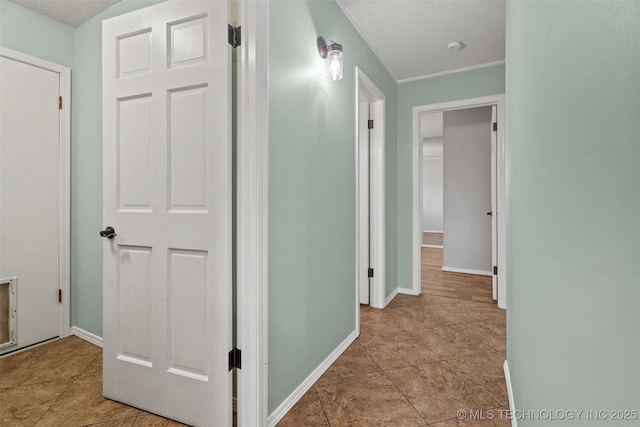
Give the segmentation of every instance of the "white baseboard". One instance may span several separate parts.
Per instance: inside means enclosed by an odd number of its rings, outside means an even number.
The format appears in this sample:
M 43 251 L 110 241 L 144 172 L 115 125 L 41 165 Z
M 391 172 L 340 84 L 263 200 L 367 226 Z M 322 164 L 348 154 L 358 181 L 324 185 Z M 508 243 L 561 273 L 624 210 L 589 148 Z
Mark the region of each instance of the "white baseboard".
M 488 276 L 493 276 L 492 272 L 490 271 L 477 270 L 469 269 L 465 269 L 450 267 L 443 266 L 442 271 L 461 273 Z
M 385 298 L 383 308 L 387 306 L 397 295 L 399 292 L 398 288 L 395 288 L 390 295 Z
M 103 346 L 103 338 L 96 335 L 74 326 L 70 328 L 70 335 L 74 335 L 91 343 L 102 348 Z
M 398 288 L 398 293 L 401 294 L 416 296 L 420 295 L 420 292 L 417 292 L 415 291 L 411 288 Z
M 355 340 L 358 336 L 357 331 L 354 330 L 303 382 L 278 406 L 268 418 L 267 426 L 273 427 L 281 420 L 314 384 L 339 357 Z
M 515 412 L 515 408 L 513 392 L 509 368 L 507 360 L 505 360 L 503 367 L 506 385 L 508 397 L 509 404 L 509 408 L 512 414 Z M 512 427 L 517 427 L 517 419 L 513 416 L 511 420 Z
M 438 233 L 443 234 L 443 230 L 423 230 L 423 233 Z

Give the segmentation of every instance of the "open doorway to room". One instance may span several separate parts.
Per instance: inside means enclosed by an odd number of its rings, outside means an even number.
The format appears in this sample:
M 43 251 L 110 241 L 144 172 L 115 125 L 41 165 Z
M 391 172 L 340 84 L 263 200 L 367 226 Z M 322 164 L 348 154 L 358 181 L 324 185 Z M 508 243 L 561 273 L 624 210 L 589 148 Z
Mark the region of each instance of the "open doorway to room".
M 504 140 L 503 136 L 504 96 L 494 96 L 414 108 L 414 259 L 414 292 L 488 302 L 496 301 L 501 308 L 506 308 L 505 242 L 504 193 Z
M 492 303 L 493 229 L 491 219 L 495 194 L 492 187 L 492 110 L 494 105 L 457 110 L 422 114 L 420 118 L 420 128 L 422 148 L 422 223 L 423 237 L 421 252 L 422 273 L 421 278 L 421 291 L 425 294 Z

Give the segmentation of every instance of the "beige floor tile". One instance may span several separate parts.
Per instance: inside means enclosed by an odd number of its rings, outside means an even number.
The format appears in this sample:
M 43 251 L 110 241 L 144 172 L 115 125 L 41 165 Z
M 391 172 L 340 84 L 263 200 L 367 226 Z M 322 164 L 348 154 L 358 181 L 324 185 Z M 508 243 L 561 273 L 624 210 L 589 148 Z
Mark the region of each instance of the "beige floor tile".
M 85 427 L 131 427 L 136 419 L 136 417 L 132 417 L 124 419 L 111 421 L 110 421 L 93 424 Z
M 502 364 L 497 358 L 484 355 L 478 355 L 457 359 L 447 360 L 446 362 L 456 373 L 458 377 L 478 383 L 482 388 L 502 405 L 508 405 L 508 400 L 506 386 Z
M 477 417 L 480 419 L 469 419 L 468 416 L 463 419 L 455 418 L 431 424 L 434 427 L 464 427 L 468 426 L 491 427 L 510 427 L 512 422 L 498 411 L 490 410 L 482 413 Z
M 428 364 L 394 370 L 386 372 L 387 375 L 426 421 L 430 424 L 455 417 L 459 410 L 478 409 L 489 409 L 497 406 L 498 402 L 482 389 L 480 385 L 471 381 L 458 377 L 454 369 L 445 362 L 437 362 Z
M 413 331 L 406 332 L 410 335 L 411 340 L 429 348 L 438 356 L 438 360 L 472 355 L 485 352 L 488 350 L 482 341 L 475 337 L 464 332 L 464 325 L 448 325 Z
M 399 307 L 389 313 L 388 315 L 403 331 L 407 331 L 427 328 L 437 326 L 448 323 L 446 319 L 433 312 L 430 308 L 437 307 L 436 305 L 431 305 L 429 306 L 417 306 Z
M 69 386 L 70 381 L 57 381 L 59 382 L 33 384 L 2 389 L 0 392 L 0 425 L 5 426 L 33 426 L 45 413 Z
M 100 351 L 94 358 L 80 374 L 80 377 L 94 376 L 98 376 L 102 379 L 103 367 L 103 355 Z
M 500 331 L 500 327 L 490 321 L 481 321 L 479 322 L 475 322 L 462 325 L 458 325 L 460 329 L 464 331 L 464 333 L 474 338 L 478 342 L 482 343 L 490 347 L 497 352 L 506 352 L 506 336 Z
M 352 344 L 347 349 L 332 365 L 318 381 L 321 381 L 350 376 L 366 374 L 380 371 L 380 368 L 367 352 L 363 348 L 358 339 Z
M 400 324 L 396 320 L 391 318 L 385 310 L 377 309 L 366 306 L 361 306 L 360 311 L 360 329 L 361 337 L 373 336 L 382 334 L 386 334 L 400 332 L 403 330 Z
M 451 304 L 435 305 L 425 307 L 424 310 L 429 312 L 431 315 L 441 319 L 439 324 L 443 325 L 456 324 L 480 321 L 484 319 L 482 314 L 473 310 L 469 310 L 461 307 L 456 303 Z M 478 305 L 486 305 L 488 304 L 474 303 Z
M 47 382 L 68 380 L 77 376 L 102 349 L 77 337 L 72 336 L 0 359 L 0 388 L 10 387 Z
M 423 426 L 425 422 L 399 391 L 395 385 L 382 373 L 377 373 L 361 376 L 351 377 L 322 382 L 315 386 L 331 426 L 377 426 L 412 427 Z
M 408 331 L 399 333 L 380 335 L 376 335 L 369 337 L 361 337 L 360 342 L 367 353 L 372 357 L 382 370 L 387 370 L 391 369 L 436 361 L 439 357 L 424 340 L 418 340 Z
M 157 415 L 144 412 L 141 412 L 134 421 L 133 426 L 136 427 L 175 427 L 186 426 L 186 425 L 173 420 L 162 417 Z
M 326 417 L 320 401 L 315 389 L 312 387 L 282 420 L 278 423 L 278 427 L 299 427 L 303 426 L 314 427 L 329 427 L 329 423 Z
M 52 426 L 52 427 L 90 425 L 110 421 L 120 420 L 137 416 L 140 410 L 102 397 L 102 383 L 101 376 L 84 376 L 75 380 L 36 425 L 39 427 Z

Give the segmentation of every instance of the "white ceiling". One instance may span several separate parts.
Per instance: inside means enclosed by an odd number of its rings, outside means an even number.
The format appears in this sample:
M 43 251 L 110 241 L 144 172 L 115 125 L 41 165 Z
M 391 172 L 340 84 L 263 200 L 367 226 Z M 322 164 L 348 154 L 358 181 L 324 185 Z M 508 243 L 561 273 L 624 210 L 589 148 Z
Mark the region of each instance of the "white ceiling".
M 9 0 L 12 2 L 35 12 L 49 17 L 57 21 L 68 25 L 74 28 L 121 0 Z
M 505 0 L 335 0 L 395 80 L 400 81 L 503 61 L 505 57 Z M 9 0 L 17 4 L 71 26 L 76 27 L 120 0 Z M 458 52 L 447 49 L 447 44 L 452 41 L 460 41 L 467 46 Z M 348 55 L 349 46 L 345 46 L 345 55 Z
M 399 81 L 448 72 L 454 70 L 499 62 L 505 60 L 505 0 L 335 0 L 392 76 Z M 467 47 L 459 51 L 450 51 L 446 45 L 452 41 L 461 41 Z M 344 45 L 344 52 L 348 55 L 349 46 Z

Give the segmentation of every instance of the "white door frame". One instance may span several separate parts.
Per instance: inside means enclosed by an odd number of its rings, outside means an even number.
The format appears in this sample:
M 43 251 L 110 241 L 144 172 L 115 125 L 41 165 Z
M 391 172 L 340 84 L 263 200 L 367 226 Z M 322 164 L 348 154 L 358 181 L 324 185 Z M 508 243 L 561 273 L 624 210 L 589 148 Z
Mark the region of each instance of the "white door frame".
M 0 56 L 17 61 L 59 74 L 60 82 L 59 92 L 63 99 L 63 103 L 59 120 L 59 138 L 60 144 L 59 167 L 60 174 L 59 181 L 59 204 L 60 208 L 59 215 L 59 288 L 62 292 L 62 301 L 59 305 L 59 311 L 58 315 L 59 323 L 58 329 L 60 339 L 69 336 L 70 332 L 70 154 L 71 132 L 71 69 L 67 67 L 22 53 L 8 48 L 0 47 Z
M 269 144 L 268 121 L 268 63 L 269 53 L 268 2 L 248 0 L 238 0 L 238 24 L 242 29 L 242 42 L 237 51 L 237 161 L 236 167 L 237 191 L 236 243 L 237 248 L 237 343 L 242 352 L 242 368 L 237 372 L 238 422 L 239 427 L 267 426 L 268 412 L 268 191 L 268 158 Z
M 427 113 L 495 105 L 497 106 L 498 129 L 497 134 L 497 212 L 493 212 L 497 221 L 498 283 L 498 304 L 500 308 L 506 309 L 506 296 L 507 292 L 506 271 L 506 215 L 505 204 L 506 184 L 505 161 L 505 94 L 488 96 L 413 107 L 412 112 L 413 123 L 412 146 L 412 167 L 413 171 L 412 184 L 412 288 L 402 291 L 416 295 L 421 294 L 421 253 L 422 231 L 422 150 L 419 136 L 420 114 Z
M 359 313 L 359 285 L 363 275 L 370 267 L 374 268 L 374 276 L 371 280 L 369 302 L 372 307 L 384 309 L 386 296 L 386 285 L 385 198 L 385 95 L 360 68 L 355 67 L 355 86 L 355 120 L 356 198 L 356 313 Z M 360 116 L 360 98 L 365 98 L 370 104 L 370 117 L 374 122 L 374 128 L 370 131 L 369 149 L 370 157 L 370 199 L 367 207 L 360 204 L 360 181 L 369 178 L 365 175 L 367 171 L 359 166 L 359 150 L 360 138 L 357 120 Z M 369 239 L 362 238 L 359 231 L 362 221 L 370 221 L 370 234 Z M 361 266 L 359 260 L 361 251 L 370 251 L 370 266 Z M 359 333 L 359 319 L 356 326 Z

